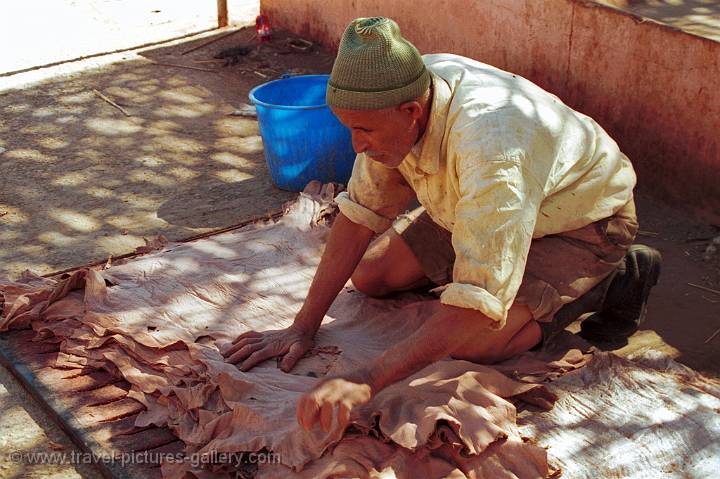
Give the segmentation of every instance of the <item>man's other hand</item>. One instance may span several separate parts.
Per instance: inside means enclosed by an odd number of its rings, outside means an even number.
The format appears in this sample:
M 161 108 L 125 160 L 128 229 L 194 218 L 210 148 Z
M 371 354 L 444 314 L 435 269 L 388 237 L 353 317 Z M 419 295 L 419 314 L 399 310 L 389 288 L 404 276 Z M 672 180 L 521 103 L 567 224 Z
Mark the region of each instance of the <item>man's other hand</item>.
M 372 396 L 372 389 L 367 380 L 347 379 L 341 377 L 326 379 L 320 383 L 301 397 L 297 406 L 297 421 L 307 431 L 312 430 L 315 424 L 320 423 L 322 429 L 327 432 L 333 431 L 342 434 L 349 422 L 351 412 L 354 408 L 369 402 Z
M 230 364 L 239 364 L 239 368 L 243 371 L 247 371 L 256 365 L 267 359 L 279 356 L 283 356 L 279 367 L 285 372 L 289 372 L 297 362 L 313 345 L 312 335 L 297 327 L 292 326 L 282 330 L 271 330 L 262 332 L 250 331 L 242 334 L 235 339 L 232 346 L 222 354 Z

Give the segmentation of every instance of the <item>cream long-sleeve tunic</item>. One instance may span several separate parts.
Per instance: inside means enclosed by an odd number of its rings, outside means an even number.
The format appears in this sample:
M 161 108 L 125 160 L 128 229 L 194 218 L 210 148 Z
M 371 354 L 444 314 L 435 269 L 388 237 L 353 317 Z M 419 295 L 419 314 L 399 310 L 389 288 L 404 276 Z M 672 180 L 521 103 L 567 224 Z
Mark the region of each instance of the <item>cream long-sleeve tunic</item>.
M 452 242 L 456 255 L 452 281 L 440 295 L 441 303 L 479 310 L 502 327 L 521 283 L 532 239 L 576 229 L 610 216 L 631 200 L 636 179 L 631 163 L 605 131 L 592 119 L 569 108 L 556 97 L 521 77 L 470 59 L 450 54 L 433 54 L 422 57 L 432 75 L 433 97 L 429 121 L 422 138 L 397 168 L 388 168 L 362 154 L 357 155 L 347 192 L 338 197 L 339 210 L 352 221 L 378 232 L 386 231 L 415 195 L 434 221 L 452 232 Z

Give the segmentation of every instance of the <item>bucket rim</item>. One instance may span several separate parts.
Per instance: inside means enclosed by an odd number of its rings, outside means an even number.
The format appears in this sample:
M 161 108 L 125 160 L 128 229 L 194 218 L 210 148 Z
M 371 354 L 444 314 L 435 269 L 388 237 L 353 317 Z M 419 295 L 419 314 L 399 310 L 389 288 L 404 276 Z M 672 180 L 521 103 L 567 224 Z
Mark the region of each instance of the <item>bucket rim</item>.
M 255 92 L 259 89 L 268 85 L 279 82 L 290 80 L 297 78 L 310 78 L 321 77 L 329 80 L 330 74 L 313 74 L 311 75 L 294 75 L 287 78 L 282 78 L 261 84 L 253 88 L 248 94 L 250 101 L 254 104 L 273 109 L 296 110 L 308 110 L 319 109 L 327 107 L 327 102 L 316 105 L 304 105 L 300 106 L 284 105 L 280 105 L 264 102 L 255 98 Z

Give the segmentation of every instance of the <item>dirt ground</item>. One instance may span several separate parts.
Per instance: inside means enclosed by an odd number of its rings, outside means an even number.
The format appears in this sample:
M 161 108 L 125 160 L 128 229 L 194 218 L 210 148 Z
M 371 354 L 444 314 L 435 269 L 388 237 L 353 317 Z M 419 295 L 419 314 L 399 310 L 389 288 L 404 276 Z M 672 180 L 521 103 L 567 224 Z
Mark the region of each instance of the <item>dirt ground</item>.
M 284 34 L 228 66 L 212 57 L 221 50 L 246 44 L 251 33 L 240 32 L 186 55 L 181 53 L 213 37 L 208 35 L 117 57 L 122 61 L 14 89 L 0 90 L 0 163 L 4 179 L 0 192 L 0 276 L 15 276 L 27 268 L 43 274 L 127 253 L 159 233 L 175 241 L 279 210 L 294 194 L 273 187 L 262 156 L 262 146 L 256 120 L 228 115 L 247 100 L 250 88 L 286 73 L 329 72 L 334 54 L 315 47 L 303 53 L 290 47 Z M 665 255 L 661 283 L 652 293 L 646 325 L 625 345 L 600 345 L 624 355 L 647 347 L 667 352 L 682 362 L 712 376 L 720 376 L 720 335 L 707 341 L 720 326 L 720 295 L 688 285 L 689 283 L 720 290 L 720 260 L 717 253 L 704 260 L 704 253 L 712 238 L 720 235 L 720 225 L 707 225 L 642 193 L 642 179 L 637 200 L 642 232 L 637 241 L 655 246 Z M 20 410 L 0 421 L 0 433 L 27 419 L 27 413 L 41 430 L 26 441 L 21 438 L 10 447 L 23 449 L 49 445 L 46 439 L 70 446 L 40 412 L 22 413 L 37 410 L 5 373 L 0 374 L 0 409 Z M 0 460 L 0 477 L 47 477 L 44 472 L 20 471 Z M 91 477 L 93 471 L 57 469 L 52 477 Z M 127 117 L 92 91 L 97 89 L 131 114 Z M 214 70 L 210 72 L 154 64 L 167 63 Z
M 73 464 L 68 463 L 44 464 L 28 464 L 10 455 L 14 453 L 60 455 L 65 453 L 67 458 L 74 452 L 80 452 L 65 434 L 47 415 L 44 411 L 5 368 L 0 368 L 0 429 L 0 478 L 36 478 L 73 479 L 77 478 L 96 479 L 103 477 L 97 469 L 86 460 L 84 465 L 81 460 Z
M 224 61 L 214 61 L 213 54 L 247 41 L 250 32 L 241 32 L 183 57 L 181 53 L 196 44 L 190 42 L 144 51 L 140 57 L 65 78 L 58 78 L 27 88 L 0 93 L 0 107 L 4 120 L 0 126 L 0 145 L 6 150 L 1 157 L 6 186 L 0 192 L 0 272 L 14 277 L 27 267 L 42 274 L 124 253 L 144 244 L 144 239 L 161 234 L 173 241 L 278 211 L 294 194 L 273 187 L 262 154 L 262 146 L 256 120 L 228 115 L 247 100 L 250 88 L 287 72 L 304 73 L 329 71 L 333 57 L 315 48 L 301 54 L 287 45 L 282 34 L 269 44 L 257 45 L 239 64 L 224 67 Z M 131 115 L 127 116 L 100 98 L 96 91 L 112 99 Z M 213 72 L 158 65 L 154 61 L 205 69 Z

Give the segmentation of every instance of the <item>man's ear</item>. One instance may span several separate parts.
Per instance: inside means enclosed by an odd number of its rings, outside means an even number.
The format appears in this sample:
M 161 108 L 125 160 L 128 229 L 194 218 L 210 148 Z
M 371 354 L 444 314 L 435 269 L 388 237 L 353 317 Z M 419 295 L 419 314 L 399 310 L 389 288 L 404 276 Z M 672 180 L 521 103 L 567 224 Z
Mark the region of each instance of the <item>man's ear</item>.
M 422 117 L 422 108 L 421 104 L 417 101 L 414 100 L 403 103 L 398 106 L 399 111 L 411 115 L 412 119 L 417 120 Z

